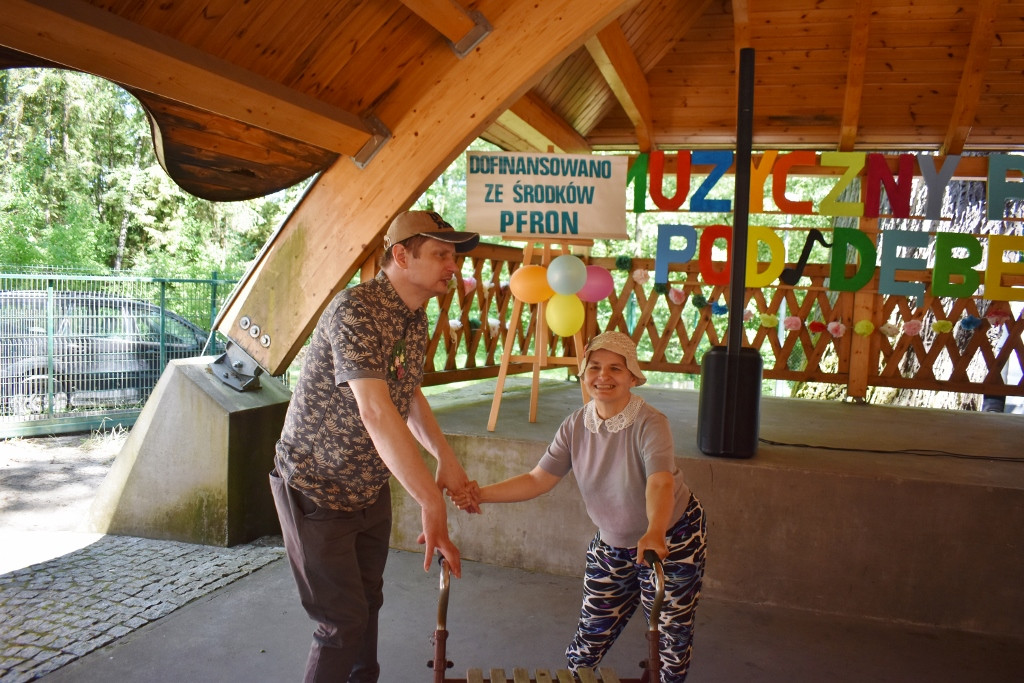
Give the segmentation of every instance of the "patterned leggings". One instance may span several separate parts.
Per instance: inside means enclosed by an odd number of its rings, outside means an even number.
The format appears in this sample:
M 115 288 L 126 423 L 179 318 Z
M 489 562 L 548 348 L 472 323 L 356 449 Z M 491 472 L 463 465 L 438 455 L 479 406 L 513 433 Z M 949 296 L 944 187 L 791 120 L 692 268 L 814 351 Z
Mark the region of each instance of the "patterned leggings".
M 598 533 L 591 543 L 587 553 L 583 601 L 576 635 L 566 651 L 569 667 L 575 674 L 580 667 L 596 667 L 620 634 L 640 603 L 647 619 L 654 598 L 653 571 L 645 565 L 637 564 L 636 549 L 612 547 L 601 541 Z M 661 683 L 679 683 L 685 680 L 691 657 L 694 621 L 705 565 L 706 543 L 706 522 L 703 509 L 696 497 L 692 497 L 685 513 L 667 534 L 668 556 L 663 563 L 666 587 L 659 623 L 660 637 Z

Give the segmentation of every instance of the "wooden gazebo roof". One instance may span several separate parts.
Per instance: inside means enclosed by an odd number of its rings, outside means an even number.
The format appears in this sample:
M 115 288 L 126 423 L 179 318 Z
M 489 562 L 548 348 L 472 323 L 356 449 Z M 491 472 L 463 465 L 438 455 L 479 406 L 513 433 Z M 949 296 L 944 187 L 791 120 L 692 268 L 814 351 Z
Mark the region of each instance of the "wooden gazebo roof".
M 754 148 L 763 149 L 972 151 L 1024 149 L 1024 2 L 1017 0 L 535 0 L 167 0 L 4 0 L 0 21 L 0 66 L 60 65 L 108 78 L 132 91 L 150 112 L 158 154 L 171 178 L 198 197 L 227 200 L 261 196 L 323 171 L 319 180 L 244 286 L 224 326 L 244 314 L 284 341 L 269 351 L 244 335 L 231 335 L 265 366 L 276 371 L 293 356 L 322 307 L 374 246 L 391 215 L 406 207 L 476 136 L 510 150 L 567 151 L 729 148 L 736 143 L 737 51 L 755 48 Z

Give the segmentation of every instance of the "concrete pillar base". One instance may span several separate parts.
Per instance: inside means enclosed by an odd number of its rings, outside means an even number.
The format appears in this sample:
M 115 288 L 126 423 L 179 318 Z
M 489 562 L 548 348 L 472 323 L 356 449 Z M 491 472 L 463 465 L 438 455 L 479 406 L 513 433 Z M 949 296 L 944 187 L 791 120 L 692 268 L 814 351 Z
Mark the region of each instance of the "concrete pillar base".
M 289 390 L 276 379 L 263 375 L 259 391 L 239 392 L 223 384 L 208 369 L 210 358 L 172 360 L 159 381 L 96 496 L 87 521 L 89 531 L 228 547 L 280 532 L 267 477 L 273 465 L 274 447 L 280 434 L 290 396 Z

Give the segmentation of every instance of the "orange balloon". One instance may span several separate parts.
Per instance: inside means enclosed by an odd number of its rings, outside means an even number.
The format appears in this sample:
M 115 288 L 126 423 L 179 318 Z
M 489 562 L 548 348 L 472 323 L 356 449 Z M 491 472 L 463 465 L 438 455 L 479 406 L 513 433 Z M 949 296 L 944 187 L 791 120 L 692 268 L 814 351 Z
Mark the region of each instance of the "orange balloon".
M 539 265 L 527 265 L 519 268 L 512 274 L 509 285 L 513 295 L 522 301 L 530 304 L 543 302 L 550 298 L 554 293 L 548 282 L 546 268 Z

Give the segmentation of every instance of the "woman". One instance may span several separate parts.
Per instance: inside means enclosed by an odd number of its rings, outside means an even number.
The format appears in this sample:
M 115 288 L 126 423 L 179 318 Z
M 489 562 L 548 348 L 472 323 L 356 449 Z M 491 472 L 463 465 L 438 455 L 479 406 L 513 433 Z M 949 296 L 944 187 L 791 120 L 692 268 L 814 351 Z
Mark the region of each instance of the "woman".
M 669 420 L 630 390 L 647 382 L 638 364 L 635 343 L 622 332 L 606 332 L 595 337 L 585 350 L 582 380 L 592 400 L 565 419 L 537 466 L 527 473 L 478 489 L 477 496 L 465 495 L 452 497 L 459 508 L 467 508 L 477 497 L 479 503 L 527 501 L 549 491 L 570 471 L 574 472 L 589 515 L 599 529 L 587 551 L 582 608 L 576 634 L 566 651 L 569 668 L 575 673 L 582 667 L 596 667 L 616 639 L 640 603 L 648 616 L 654 594 L 652 569 L 643 562 L 644 550 L 653 550 L 663 561 L 666 585 L 660 623 L 661 682 L 683 682 L 691 659 L 694 618 L 704 570 L 706 521 L 701 505 L 688 488 L 676 464 Z

